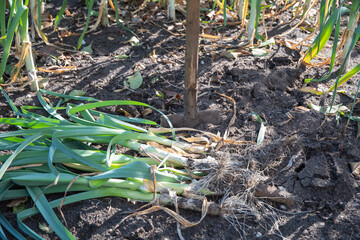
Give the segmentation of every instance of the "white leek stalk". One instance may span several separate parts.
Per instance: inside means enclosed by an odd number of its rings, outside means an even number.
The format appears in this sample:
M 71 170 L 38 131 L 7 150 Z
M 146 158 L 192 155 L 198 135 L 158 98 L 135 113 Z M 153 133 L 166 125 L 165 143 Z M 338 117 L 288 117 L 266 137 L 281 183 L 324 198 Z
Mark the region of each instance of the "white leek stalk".
M 344 62 L 346 57 L 348 53 L 352 51 L 351 46 L 353 36 L 355 29 L 357 26 L 357 22 L 359 17 L 358 13 L 360 5 L 360 1 L 353 1 L 351 8 L 351 10 L 349 20 L 347 27 L 347 29 L 345 31 L 345 36 L 346 40 L 344 44 L 343 57 L 342 55 L 341 61 Z M 348 67 L 350 60 L 350 53 L 349 56 L 346 60 L 344 67 L 344 71 L 347 72 Z
M 108 0 L 104 0 L 102 1 L 100 6 L 102 7 L 102 19 L 101 21 L 103 26 L 107 27 L 109 25 L 108 12 Z
M 176 20 L 175 9 L 175 0 L 169 0 L 168 9 L 168 14 L 170 18 L 174 21 Z
M 31 84 L 30 87 L 32 91 L 36 91 L 39 89 L 37 76 L 35 66 L 34 60 L 32 54 L 31 42 L 30 39 L 28 31 L 28 21 L 23 21 L 23 26 L 20 27 L 20 36 L 22 44 L 22 47 L 23 51 L 26 51 L 25 60 L 26 69 L 28 74 L 28 80 Z

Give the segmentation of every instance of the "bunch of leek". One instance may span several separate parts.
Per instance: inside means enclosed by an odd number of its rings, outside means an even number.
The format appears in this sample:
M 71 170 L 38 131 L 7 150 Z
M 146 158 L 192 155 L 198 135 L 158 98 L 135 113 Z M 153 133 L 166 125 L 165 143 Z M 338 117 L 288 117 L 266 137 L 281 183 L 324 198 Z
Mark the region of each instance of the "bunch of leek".
M 138 124 L 158 126 L 155 122 L 149 120 L 136 118 L 128 118 L 94 110 L 99 107 L 115 105 L 134 105 L 153 108 L 145 103 L 130 101 L 102 101 L 92 98 L 59 94 L 39 89 L 38 98 L 43 107 L 22 106 L 19 110 L 1 88 L 17 118 L 0 118 L 0 123 L 18 126 L 19 130 L 0 134 L 0 150 L 12 151 L 12 153 L 0 156 L 0 201 L 29 197 L 34 201 L 35 207 L 17 213 L 19 228 L 26 234 L 36 239 L 42 239 L 39 235 L 24 224 L 23 220 L 35 214 L 40 212 L 49 225 L 61 239 L 75 239 L 57 217 L 51 208 L 86 199 L 110 196 L 114 196 L 149 202 L 156 199 L 166 203 L 173 202 L 163 194 L 153 194 L 168 190 L 179 194 L 188 193 L 192 183 L 197 181 L 193 177 L 199 178 L 204 175 L 200 168 L 208 168 L 217 163 L 211 158 L 193 159 L 188 156 L 206 152 L 210 144 L 201 145 L 167 138 L 144 128 Z M 92 101 L 92 103 L 77 105 L 68 103 L 66 107 L 60 107 L 61 103 L 54 107 L 41 95 L 45 93 L 59 96 L 66 100 L 70 99 Z M 25 239 L 7 221 L 4 217 L 0 216 L 0 236 L 6 239 L 2 226 L 18 239 Z M 115 152 L 118 145 L 138 152 L 141 156 L 134 156 L 122 154 Z M 65 197 L 51 202 L 47 201 L 45 195 L 52 193 L 65 193 Z M 50 115 L 45 116 L 32 112 L 38 109 L 45 109 Z M 196 194 L 213 194 L 203 189 Z M 77 192 L 67 197 L 66 192 Z M 59 113 L 66 110 L 66 116 Z M 108 150 L 99 150 L 99 146 L 104 148 Z

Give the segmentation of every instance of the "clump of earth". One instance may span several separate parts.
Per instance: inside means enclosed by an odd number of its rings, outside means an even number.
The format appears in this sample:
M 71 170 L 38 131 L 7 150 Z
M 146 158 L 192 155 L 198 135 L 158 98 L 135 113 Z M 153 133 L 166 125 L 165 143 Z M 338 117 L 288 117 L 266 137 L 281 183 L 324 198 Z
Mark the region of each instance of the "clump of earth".
M 270 228 L 264 228 L 254 219 L 238 219 L 248 227 L 239 230 L 240 225 L 236 228 L 221 216 L 207 216 L 198 226 L 181 229 L 185 239 L 285 239 L 358 239 L 360 235 L 360 200 L 359 175 L 352 173 L 349 163 L 360 161 L 360 144 L 357 136 L 357 124 L 351 121 L 347 126 L 347 119 L 328 116 L 309 108 L 309 101 L 316 105 L 330 105 L 332 95 L 321 97 L 299 91 L 305 78 L 321 76 L 327 69 L 296 67 L 301 54 L 280 44 L 272 45 L 269 55 L 261 57 L 246 55 L 232 59 L 220 55 L 208 48 L 213 44 L 233 45 L 239 43 L 240 38 L 230 42 L 201 39 L 199 74 L 199 110 L 220 110 L 222 119 L 221 125 L 199 124 L 198 129 L 222 135 L 229 129 L 228 138 L 238 141 L 256 141 L 261 124 L 252 118 L 253 111 L 263 119 L 266 128 L 264 140 L 260 146 L 246 144 L 234 146 L 225 146 L 220 150 L 228 153 L 231 161 L 246 166 L 266 177 L 267 184 L 285 190 L 295 196 L 295 205 L 287 206 L 267 199 L 262 200 L 274 208 L 277 216 L 276 221 Z M 174 25 L 163 12 L 158 12 L 148 21 L 136 21 L 129 26 L 137 33 L 140 44 L 132 46 L 127 42 L 133 35 L 114 22 L 107 28 L 101 27 L 84 37 L 85 45 L 91 44 L 93 51 L 92 55 L 67 51 L 59 51 L 44 44 L 35 44 L 38 66 L 59 65 L 77 66 L 75 70 L 60 74 L 38 73 L 41 77 L 49 79 L 45 89 L 57 92 L 83 90 L 88 96 L 103 100 L 135 100 L 145 102 L 168 114 L 183 113 L 183 99 L 185 28 L 183 24 Z M 70 231 L 79 239 L 178 239 L 176 220 L 163 212 L 129 218 L 118 227 L 119 222 L 126 216 L 125 212 L 134 211 L 144 204 L 117 198 L 102 198 L 89 200 L 64 206 L 62 210 Z M 26 88 L 8 91 L 16 106 L 29 105 L 40 106 L 35 93 Z M 109 112 L 121 114 L 125 111 L 135 117 L 142 117 L 160 122 L 160 116 L 154 112 L 145 114 L 141 108 L 125 106 L 121 108 L 107 108 Z M 134 90 L 124 89 L 124 79 L 139 70 L 143 78 L 142 86 Z M 46 239 L 57 239 L 55 235 L 40 231 L 38 223 L 46 221 L 37 215 L 24 222 Z M 219 30 L 222 36 L 233 36 L 241 32 L 241 26 L 234 25 Z M 77 17 L 64 17 L 59 27 L 69 26 L 69 31 L 75 32 Z M 84 12 L 82 4 L 76 1 L 70 1 L 69 11 L 80 17 Z M 2 95 L 0 105 L 0 117 L 12 116 L 11 109 Z M 180 209 L 180 215 L 191 221 L 197 221 L 202 214 Z M 3 204 L 0 208 L 3 215 L 16 225 L 15 214 Z M 48 12 L 54 16 L 62 1 L 53 1 L 47 4 Z M 353 51 L 351 66 L 355 66 L 360 60 L 360 51 L 357 45 Z M 287 38 L 292 41 L 307 36 L 298 28 Z M 63 43 L 76 45 L 77 36 L 62 37 Z M 353 100 L 338 94 L 335 99 L 336 103 L 349 103 Z M 49 40 L 54 42 L 60 40 L 56 32 L 48 32 Z M 234 180 L 229 187 L 234 191 L 242 186 Z M 47 60 L 51 53 L 61 59 L 51 63 Z M 227 129 L 235 109 L 236 121 Z M 345 88 L 353 89 L 356 81 L 348 83 Z M 230 100 L 219 94 L 231 97 L 236 103 L 236 109 Z M 15 129 L 2 125 L 1 132 Z M 221 202 L 220 196 L 212 201 Z M 121 59 L 120 54 L 130 57 Z M 164 93 L 160 98 L 158 92 Z

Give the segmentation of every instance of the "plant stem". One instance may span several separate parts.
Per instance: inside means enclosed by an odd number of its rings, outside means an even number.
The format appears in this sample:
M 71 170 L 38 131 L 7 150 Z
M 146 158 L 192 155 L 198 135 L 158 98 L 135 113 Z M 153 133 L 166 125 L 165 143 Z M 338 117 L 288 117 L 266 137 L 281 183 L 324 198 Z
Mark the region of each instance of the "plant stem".
M 345 31 L 345 36 L 346 40 L 344 44 L 343 57 L 342 55 L 341 62 L 344 62 L 346 57 L 348 53 L 352 51 L 352 49 L 350 49 L 354 32 L 356 27 L 357 27 L 358 13 L 360 5 L 360 1 L 358 0 L 352 2 L 352 3 L 349 20 L 347 27 Z M 348 67 L 350 60 L 350 53 L 344 64 L 344 71 L 346 72 L 348 71 Z
M 103 3 L 102 8 L 102 25 L 106 27 L 108 27 L 109 23 L 108 14 L 108 0 L 103 0 L 102 5 Z
M 198 75 L 198 55 L 199 33 L 200 2 L 200 0 L 188 0 L 187 3 L 186 33 L 186 41 L 185 64 L 185 82 L 184 97 L 185 101 L 184 105 L 185 109 L 185 125 L 189 127 L 195 127 L 199 121 L 198 116 L 197 95 L 198 89 L 197 85 Z
M 171 19 L 171 20 L 175 21 L 176 20 L 175 9 L 175 0 L 169 0 L 168 9 L 168 14 Z
M 28 81 L 32 83 L 31 84 L 30 87 L 32 91 L 36 91 L 39 89 L 37 76 L 35 66 L 34 60 L 32 54 L 31 42 L 30 39 L 28 31 L 28 10 L 29 12 L 28 8 L 25 15 L 24 13 L 21 18 L 22 19 L 22 23 L 23 25 L 19 27 L 20 29 L 20 35 L 22 44 L 22 48 L 27 50 L 25 57 L 25 61 L 26 69 L 28 73 Z

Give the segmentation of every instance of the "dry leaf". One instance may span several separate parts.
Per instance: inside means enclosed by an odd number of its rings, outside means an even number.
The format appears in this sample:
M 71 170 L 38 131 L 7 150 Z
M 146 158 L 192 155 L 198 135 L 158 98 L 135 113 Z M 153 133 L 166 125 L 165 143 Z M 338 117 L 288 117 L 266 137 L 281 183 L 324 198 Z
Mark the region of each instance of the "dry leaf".
M 40 67 L 39 66 L 38 71 L 51 73 L 60 74 L 64 72 L 71 71 L 71 70 L 75 70 L 77 69 L 76 66 L 67 66 L 60 68 L 62 67 L 57 66 L 53 66 L 45 69 L 44 67 Z
M 209 144 L 209 142 L 208 138 L 204 137 L 189 137 L 187 138 L 183 137 L 181 138 L 188 142 L 193 143 L 202 143 Z
M 175 150 L 171 148 L 167 148 L 162 145 L 158 143 L 152 142 L 147 142 L 147 146 L 148 145 L 158 148 L 158 149 L 172 153 L 177 153 L 177 151 L 175 151 Z
M 233 40 L 233 38 L 229 37 L 221 37 L 209 34 L 200 34 L 200 37 L 209 39 L 218 40 Z
M 180 101 L 182 98 L 183 97 L 179 94 L 178 93 L 175 97 L 175 99 Z
M 224 51 L 220 53 L 220 57 L 221 56 L 231 59 L 235 59 L 239 56 L 244 55 L 249 55 L 252 53 L 240 50 L 238 51 Z
M 66 9 L 64 12 L 67 16 L 72 17 L 74 15 L 72 14 Z
M 239 145 L 248 144 L 256 144 L 255 142 L 249 141 L 238 141 L 230 139 L 223 139 L 223 142 L 229 144 Z
M 48 98 L 44 97 L 43 97 L 46 102 L 49 103 L 50 103 L 50 100 Z
M 17 207 L 21 204 L 26 202 L 27 201 L 27 197 L 25 197 L 23 198 L 15 199 L 11 201 L 11 202 L 6 205 L 8 207 Z
M 45 224 L 39 223 L 39 229 L 45 232 L 46 233 L 53 233 L 54 232 L 50 227 Z
M 153 112 L 151 108 L 144 108 L 146 109 L 142 110 L 141 114 L 142 112 L 142 116 L 144 116 L 144 117 L 152 113 Z
M 181 149 L 177 147 L 176 148 L 176 144 L 170 148 L 171 147 L 166 147 L 160 144 L 153 142 L 147 142 L 147 145 L 153 146 L 157 148 L 167 152 L 176 154 L 181 156 L 194 158 L 198 158 L 200 156 L 197 154 L 192 154 L 188 153 Z M 196 150 L 192 151 L 191 146 L 189 150 L 191 152 L 197 152 L 195 151 Z M 194 143 L 194 148 L 197 146 L 201 146 L 199 145 L 195 145 Z M 202 144 L 201 147 L 203 147 Z
M 300 91 L 305 92 L 314 93 L 312 94 L 321 95 L 325 93 L 323 92 L 322 92 L 314 88 L 310 87 L 302 87 L 300 90 Z
M 133 36 L 128 40 L 120 43 L 128 43 L 132 46 L 137 46 L 141 45 L 141 43 L 139 39 L 138 39 L 134 36 Z
M 141 28 L 137 29 L 137 31 L 141 33 L 146 33 L 148 30 Z
M 42 29 L 51 28 L 53 26 L 53 22 L 42 22 L 41 27 L 42 25 Z
M 118 112 L 119 110 L 119 112 L 124 114 L 126 117 L 131 118 L 132 116 L 130 113 L 125 110 L 121 108 L 119 108 Z
M 352 175 L 353 174 L 357 176 L 360 176 L 360 162 L 351 162 L 349 163 L 352 171 Z
M 45 21 L 42 21 L 41 26 L 42 29 L 44 29 L 52 27 L 54 22 L 53 19 L 52 15 L 49 13 L 43 13 L 45 14 L 41 14 L 41 18 Z
M 60 37 L 70 37 L 72 33 L 70 31 L 64 30 L 66 31 L 59 31 Z
M 307 112 L 312 111 L 310 109 L 303 106 L 299 106 L 295 107 L 295 111 L 296 110 Z
M 206 15 L 211 21 L 214 17 L 216 13 L 213 9 L 212 11 L 211 11 L 207 14 Z

